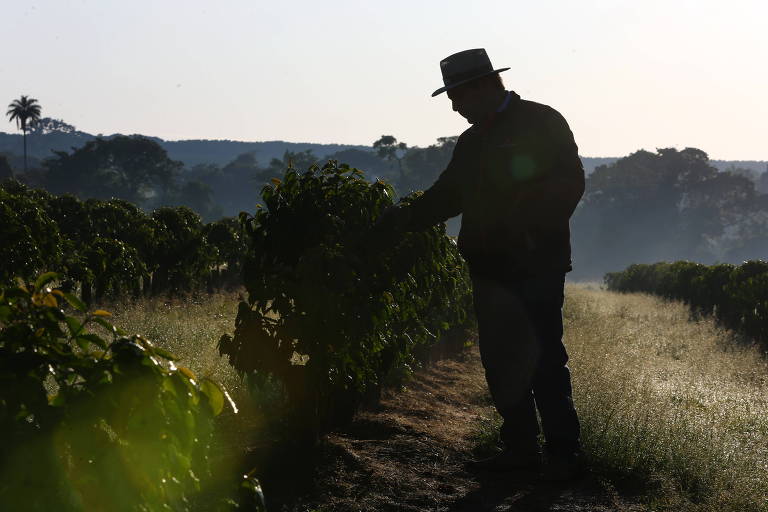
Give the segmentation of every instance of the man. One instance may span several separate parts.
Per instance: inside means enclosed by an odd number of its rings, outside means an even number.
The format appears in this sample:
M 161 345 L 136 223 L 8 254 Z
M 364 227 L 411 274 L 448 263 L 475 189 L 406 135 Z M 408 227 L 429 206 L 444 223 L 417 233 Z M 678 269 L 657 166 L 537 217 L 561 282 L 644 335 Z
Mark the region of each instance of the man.
M 498 73 L 510 68 L 494 69 L 484 49 L 473 49 L 454 54 L 440 62 L 444 85 L 431 96 L 446 92 L 454 109 L 472 125 L 459 138 L 450 162 L 433 186 L 409 206 L 388 211 L 379 223 L 379 229 L 419 230 L 463 213 L 458 245 L 470 268 L 479 332 L 479 347 L 492 400 L 503 419 L 500 435 L 505 448 L 492 458 L 473 463 L 477 468 L 505 471 L 540 471 L 541 460 L 536 409 L 541 417 L 546 445 L 545 477 L 555 480 L 571 479 L 581 471 L 579 424 L 573 402 L 567 352 L 562 342 L 562 314 L 564 277 L 571 268 L 569 219 L 584 191 L 584 172 L 571 131 L 561 114 L 548 106 L 521 99 L 514 91 L 506 91 Z

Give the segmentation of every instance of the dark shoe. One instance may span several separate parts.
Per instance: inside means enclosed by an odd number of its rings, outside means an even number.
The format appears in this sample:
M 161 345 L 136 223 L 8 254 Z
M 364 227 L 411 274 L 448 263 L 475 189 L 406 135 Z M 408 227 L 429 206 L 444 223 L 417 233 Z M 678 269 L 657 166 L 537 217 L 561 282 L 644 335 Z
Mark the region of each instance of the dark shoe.
M 544 466 L 542 480 L 549 482 L 566 482 L 575 480 L 583 476 L 586 472 L 586 465 L 582 451 L 578 451 L 572 453 L 563 455 L 559 454 L 548 454 Z
M 542 460 L 541 453 L 534 452 L 524 453 L 515 450 L 507 449 L 487 458 L 469 462 L 468 465 L 471 469 L 484 471 L 501 472 L 515 472 L 537 474 L 541 471 Z

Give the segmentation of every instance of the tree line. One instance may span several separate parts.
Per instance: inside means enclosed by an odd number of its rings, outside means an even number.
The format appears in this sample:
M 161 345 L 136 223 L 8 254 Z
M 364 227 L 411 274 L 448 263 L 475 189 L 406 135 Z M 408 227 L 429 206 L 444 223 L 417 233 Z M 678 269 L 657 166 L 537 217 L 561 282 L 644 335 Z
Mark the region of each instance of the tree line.
M 41 117 L 42 108 L 37 99 L 23 95 L 8 105 L 7 115 L 23 133 L 23 173 L 15 172 L 7 154 L 0 154 L 0 180 L 14 178 L 33 188 L 44 189 L 54 194 L 70 194 L 81 199 L 122 199 L 149 211 L 164 206 L 189 206 L 206 221 L 235 216 L 242 211 L 253 212 L 261 188 L 288 168 L 303 169 L 332 159 L 366 171 L 371 182 L 380 179 L 392 183 L 399 196 L 427 188 L 447 165 L 457 138 L 453 137 L 438 138 L 437 143 L 426 148 L 412 147 L 390 135 L 383 135 L 372 144 L 370 151 L 351 148 L 338 151 L 320 158 L 310 149 L 302 151 L 285 151 L 281 158 L 273 158 L 265 164 L 259 161 L 254 151 L 242 153 L 223 166 L 212 163 L 199 163 L 188 168 L 181 162 L 170 158 L 158 139 L 137 135 L 87 138 L 88 134 L 76 131 L 75 127 L 60 120 Z M 68 151 L 56 150 L 29 169 L 27 153 L 27 132 L 71 138 L 74 134 L 86 142 Z
M 704 151 L 696 148 L 661 148 L 653 152 L 641 150 L 597 168 L 587 176 L 585 195 L 572 220 L 574 267 L 574 278 L 596 278 L 608 271 L 620 269 L 632 263 L 688 259 L 705 263 L 736 262 L 763 257 L 768 246 L 768 172 L 758 176 L 753 170 L 734 167 L 719 172 Z M 254 152 L 242 153 L 225 165 L 198 164 L 186 169 L 183 163 L 171 159 L 156 139 L 140 136 L 96 137 L 69 151 L 57 151 L 40 163 L 15 177 L 33 188 L 42 188 L 54 194 L 71 194 L 81 199 L 126 200 L 149 212 L 162 207 L 188 206 L 206 222 L 254 211 L 261 188 L 288 168 L 301 169 L 333 159 L 366 171 L 368 181 L 380 179 L 392 184 L 398 197 L 430 187 L 449 162 L 458 137 L 442 137 L 428 147 L 413 147 L 391 135 L 381 135 L 368 150 L 345 149 L 320 158 L 311 151 L 285 151 L 282 157 L 261 163 Z M 77 133 L 74 127 L 60 121 L 40 117 L 40 107 L 36 99 L 23 96 L 9 105 L 8 115 L 24 132 L 40 130 L 63 134 Z M 14 175 L 7 159 L 0 155 L 0 180 Z M 458 234 L 458 218 L 448 221 L 448 233 Z
M 587 178 L 585 194 L 572 219 L 575 278 L 597 278 L 606 272 L 622 269 L 633 263 L 651 263 L 657 261 L 691 260 L 707 264 L 720 262 L 739 263 L 745 260 L 763 258 L 768 251 L 768 195 L 759 192 L 754 181 L 737 169 L 717 171 L 704 151 L 694 148 L 662 148 L 652 152 L 640 150 L 611 164 L 597 167 Z
M 0 180 L 14 178 L 33 188 L 44 189 L 54 194 L 70 194 L 82 199 L 124 199 L 148 211 L 163 206 L 189 206 L 206 221 L 238 215 L 240 211 L 253 212 L 261 189 L 271 178 L 280 176 L 286 168 L 307 169 L 310 165 L 335 160 L 365 170 L 370 181 L 381 179 L 393 184 L 399 195 L 427 188 L 448 163 L 456 137 L 439 138 L 437 144 L 423 148 L 402 148 L 406 144 L 396 143 L 395 151 L 387 144 L 376 146 L 376 150 L 345 149 L 321 158 L 311 151 L 285 151 L 281 158 L 273 158 L 264 165 L 253 151 L 240 154 L 226 165 L 198 164 L 188 168 L 180 161 L 172 160 L 160 144 L 152 138 L 137 135 L 127 136 L 119 135 L 107 138 L 97 137 L 70 151 L 56 151 L 24 172 L 14 172 L 9 156 L 0 154 Z M 63 123 L 42 119 L 56 129 L 64 129 Z M 381 140 L 396 139 L 391 136 L 382 136 Z
M 761 257 L 768 251 L 768 197 L 757 189 L 754 181 L 737 169 L 719 171 L 710 163 L 707 153 L 695 148 L 663 148 L 653 152 L 641 150 L 607 165 L 599 166 L 587 177 L 585 195 L 572 220 L 575 278 L 594 278 L 632 263 L 687 259 L 704 263 L 727 262 L 733 263 Z M 130 202 L 149 212 L 162 207 L 188 206 L 208 223 L 223 217 L 235 217 L 242 211 L 253 212 L 262 187 L 281 175 L 286 168 L 301 169 L 325 162 L 310 151 L 296 152 L 286 151 L 281 159 L 275 158 L 263 167 L 252 153 L 244 153 L 223 167 L 207 163 L 184 171 L 182 163 L 171 160 L 157 142 L 142 136 L 120 136 L 107 139 L 95 139 L 70 152 L 60 152 L 45 160 L 42 168 L 32 170 L 20 177 L 30 185 L 58 194 L 70 194 L 81 199 L 122 200 Z M 333 155 L 334 159 L 365 170 L 368 181 L 379 179 L 392 183 L 397 196 L 429 188 L 450 160 L 457 138 L 446 137 L 425 148 L 407 146 L 392 136 L 383 136 L 373 144 L 377 151 L 346 150 Z M 458 218 L 448 221 L 448 233 L 455 235 L 458 231 Z M 0 156 L 0 175 L 5 164 Z

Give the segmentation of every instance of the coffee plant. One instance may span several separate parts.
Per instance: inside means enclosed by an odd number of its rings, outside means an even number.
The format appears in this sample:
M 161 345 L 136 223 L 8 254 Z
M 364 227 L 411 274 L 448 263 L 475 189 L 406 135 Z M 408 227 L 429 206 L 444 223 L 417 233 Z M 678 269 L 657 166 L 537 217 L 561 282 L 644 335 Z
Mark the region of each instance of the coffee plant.
M 292 410 L 299 416 L 297 423 L 314 434 L 340 418 L 347 416 L 366 395 L 375 394 L 383 383 L 426 359 L 430 348 L 438 338 L 471 324 L 471 287 L 467 269 L 452 239 L 446 236 L 443 225 L 412 233 L 388 233 L 373 228 L 384 210 L 392 206 L 392 187 L 382 182 L 368 183 L 359 170 L 331 161 L 321 168 L 314 166 L 304 173 L 291 168 L 262 191 L 263 204 L 254 215 L 240 214 L 247 248 L 242 277 L 249 297 L 240 303 L 233 336 L 223 335 L 218 346 L 238 371 L 274 377 L 284 386 Z
M 195 377 L 189 369 L 175 366 L 174 357 L 139 335 L 129 336 L 108 322 L 109 313 L 102 310 L 90 311 L 77 297 L 50 285 L 61 276 L 48 272 L 32 283 L 21 282 L 0 289 L 0 436 L 0 510 L 124 510 L 129 511 L 190 510 L 212 481 L 208 459 L 214 419 L 229 402 L 234 407 L 227 393 L 211 380 Z M 230 510 L 237 507 L 237 485 L 249 488 L 252 503 L 259 490 L 255 481 L 248 477 L 241 485 L 232 479 L 232 495 L 206 499 L 207 509 Z
M 720 264 L 710 266 L 684 261 L 674 263 L 634 264 L 623 271 L 605 274 L 605 282 L 609 290 L 624 292 L 640 292 L 658 295 L 670 300 L 678 300 L 688 303 L 696 313 L 712 315 L 725 327 L 742 333 L 761 344 L 768 345 L 768 261 L 747 261 L 740 265 Z
M 244 250 L 239 234 L 237 219 L 231 218 L 204 225 L 197 214 L 185 207 L 162 207 L 149 214 L 125 200 L 115 199 L 105 201 L 90 199 L 83 202 L 71 195 L 54 196 L 45 191 L 32 189 L 11 179 L 0 183 L 0 283 L 11 284 L 13 275 L 28 279 L 47 271 L 56 270 L 62 277 L 62 288 L 68 291 L 80 290 L 80 298 L 88 303 L 106 298 L 118 299 L 149 294 L 174 294 L 239 286 L 240 264 Z
M 0 282 L 10 283 L 14 275 L 30 276 L 42 268 L 59 266 L 62 258 L 62 241 L 57 224 L 41 206 L 35 198 L 27 195 L 19 195 L 0 189 Z

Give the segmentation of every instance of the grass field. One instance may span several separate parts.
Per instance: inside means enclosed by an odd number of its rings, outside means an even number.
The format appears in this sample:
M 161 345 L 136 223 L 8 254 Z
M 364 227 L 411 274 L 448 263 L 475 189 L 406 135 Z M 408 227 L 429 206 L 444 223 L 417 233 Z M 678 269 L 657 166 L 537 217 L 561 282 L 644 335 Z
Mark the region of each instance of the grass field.
M 684 511 L 768 511 L 768 362 L 756 348 L 747 346 L 706 319 L 692 319 L 686 306 L 640 295 L 623 295 L 607 292 L 594 285 L 568 285 L 564 314 L 567 344 L 571 357 L 576 403 L 582 422 L 584 444 L 595 470 L 607 479 L 646 494 L 651 510 Z M 216 342 L 222 333 L 232 331 L 238 295 L 215 295 L 201 303 L 154 300 L 131 305 L 112 307 L 116 323 L 130 332 L 141 333 L 180 356 L 183 364 L 200 374 L 219 380 L 245 408 L 237 421 L 225 418 L 226 435 L 223 440 L 232 444 L 235 451 L 248 443 L 237 436 L 251 434 L 260 423 L 258 409 L 248 408 L 248 388 L 216 351 Z
M 217 343 L 222 333 L 233 332 L 238 300 L 238 293 L 206 295 L 202 300 L 169 300 L 154 298 L 123 305 L 104 305 L 114 316 L 114 323 L 130 333 L 142 334 L 153 342 L 177 355 L 181 360 L 181 364 L 188 367 L 197 375 L 209 377 L 223 384 L 232 392 L 239 394 L 242 390 L 242 380 L 238 377 L 225 358 L 218 354 Z
M 651 506 L 653 510 L 696 511 L 768 511 L 768 364 L 760 352 L 719 329 L 708 319 L 692 319 L 687 306 L 642 295 L 621 295 L 587 286 L 569 286 L 564 313 L 567 345 L 570 349 L 576 402 L 582 421 L 585 447 L 595 465 L 607 475 L 641 477 L 650 488 Z
M 239 292 L 205 295 L 196 300 L 189 300 L 153 298 L 127 304 L 105 304 L 104 308 L 113 313 L 113 323 L 131 333 L 142 334 L 154 343 L 180 358 L 176 365 L 188 367 L 195 375 L 208 377 L 223 385 L 238 406 L 238 414 L 227 406 L 218 419 L 217 430 L 214 440 L 214 459 L 218 471 L 224 474 L 235 474 L 243 469 L 242 463 L 247 449 L 265 435 L 268 414 L 263 407 L 265 401 L 262 396 L 254 395 L 254 386 L 250 386 L 229 364 L 227 358 L 218 354 L 217 343 L 223 333 L 232 333 L 239 299 Z

